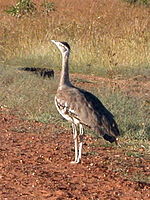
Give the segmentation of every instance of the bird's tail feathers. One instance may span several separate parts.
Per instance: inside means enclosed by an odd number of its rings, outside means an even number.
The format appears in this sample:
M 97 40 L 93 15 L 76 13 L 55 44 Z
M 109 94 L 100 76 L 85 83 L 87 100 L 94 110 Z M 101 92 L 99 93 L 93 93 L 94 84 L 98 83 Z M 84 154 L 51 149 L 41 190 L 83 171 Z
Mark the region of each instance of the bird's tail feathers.
M 96 127 L 95 126 L 94 131 L 100 134 L 105 140 L 110 142 L 111 143 L 115 142 L 117 145 L 118 138 L 117 138 L 120 134 L 117 124 L 116 125 L 115 121 L 113 126 L 111 126 L 107 124 L 106 126 L 106 123 L 99 126 L 100 127 Z

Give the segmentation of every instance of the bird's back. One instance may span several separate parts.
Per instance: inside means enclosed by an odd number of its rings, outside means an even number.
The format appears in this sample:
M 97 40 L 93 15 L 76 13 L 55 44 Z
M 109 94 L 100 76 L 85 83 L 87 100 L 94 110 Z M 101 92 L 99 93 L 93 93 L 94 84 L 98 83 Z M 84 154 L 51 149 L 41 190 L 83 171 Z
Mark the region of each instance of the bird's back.
M 113 142 L 114 141 L 116 137 L 120 135 L 118 127 L 114 119 L 114 117 L 106 108 L 97 97 L 92 94 L 91 93 L 73 86 L 74 87 L 67 87 L 59 89 L 57 93 L 56 98 L 59 104 L 60 105 L 64 108 L 65 108 L 67 114 L 72 118 L 76 119 L 81 123 L 89 127 L 93 130 L 101 134 L 104 138 L 105 139 Z M 113 137 L 114 138 L 109 138 L 109 137 Z

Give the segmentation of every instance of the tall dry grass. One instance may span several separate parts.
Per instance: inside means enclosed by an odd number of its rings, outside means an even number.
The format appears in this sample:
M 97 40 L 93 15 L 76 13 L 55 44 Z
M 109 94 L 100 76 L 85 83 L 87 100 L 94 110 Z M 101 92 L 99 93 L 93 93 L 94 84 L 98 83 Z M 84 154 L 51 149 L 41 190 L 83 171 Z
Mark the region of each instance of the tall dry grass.
M 76 71 L 86 72 L 89 71 L 89 73 L 98 71 L 100 67 L 107 67 L 108 70 L 112 70 L 113 66 L 122 67 L 144 65 L 150 62 L 150 56 L 149 52 L 150 48 L 150 19 L 149 17 L 150 9 L 145 7 L 131 5 L 120 0 L 108 0 L 107 2 L 104 0 L 99 1 L 87 0 L 86 1 L 78 0 L 74 1 L 70 0 L 52 0 L 55 4 L 56 10 L 47 15 L 42 12 L 40 5 L 43 0 L 33 0 L 36 4 L 38 9 L 36 13 L 29 17 L 16 18 L 9 15 L 3 11 L 10 5 L 15 4 L 16 0 L 10 0 L 6 1 L 2 0 L 0 3 L 0 10 L 1 14 L 0 23 L 1 27 L 0 36 L 0 56 L 1 60 L 6 61 L 10 60 L 12 64 L 15 63 L 30 65 L 28 64 L 37 65 L 52 63 L 50 64 L 57 67 L 59 63 L 57 54 L 55 53 L 55 49 L 50 42 L 51 39 L 62 40 L 68 41 L 72 48 L 72 69 L 76 68 Z

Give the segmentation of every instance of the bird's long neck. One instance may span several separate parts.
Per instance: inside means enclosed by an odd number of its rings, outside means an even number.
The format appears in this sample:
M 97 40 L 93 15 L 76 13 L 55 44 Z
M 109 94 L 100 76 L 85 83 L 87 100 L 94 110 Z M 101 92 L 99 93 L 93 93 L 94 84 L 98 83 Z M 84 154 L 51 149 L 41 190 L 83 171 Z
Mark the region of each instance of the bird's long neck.
M 68 52 L 62 55 L 62 67 L 60 80 L 59 87 L 61 87 L 65 85 L 70 86 L 71 86 L 71 83 L 69 77 L 69 62 L 68 64 L 69 58 L 69 53 Z

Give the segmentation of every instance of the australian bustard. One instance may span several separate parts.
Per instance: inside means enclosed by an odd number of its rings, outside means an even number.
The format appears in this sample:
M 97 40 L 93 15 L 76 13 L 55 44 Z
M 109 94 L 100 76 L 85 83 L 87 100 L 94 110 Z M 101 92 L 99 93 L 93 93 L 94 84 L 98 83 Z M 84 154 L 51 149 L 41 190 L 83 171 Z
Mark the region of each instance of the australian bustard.
M 55 99 L 55 104 L 58 111 L 65 119 L 72 123 L 73 133 L 73 137 L 75 144 L 75 160 L 71 163 L 78 163 L 81 161 L 81 157 L 83 138 L 83 125 L 84 125 L 90 128 L 94 131 L 100 134 L 103 138 L 111 143 L 113 142 L 117 143 L 117 138 L 120 134 L 116 123 L 113 116 L 104 106 L 98 98 L 89 92 L 85 90 L 76 87 L 71 84 L 69 77 L 69 66 L 68 62 L 70 51 L 70 46 L 65 42 L 60 42 L 53 40 L 51 41 L 57 46 L 60 51 L 62 55 L 62 67 L 59 85 Z M 79 126 L 79 133 L 76 131 Z

